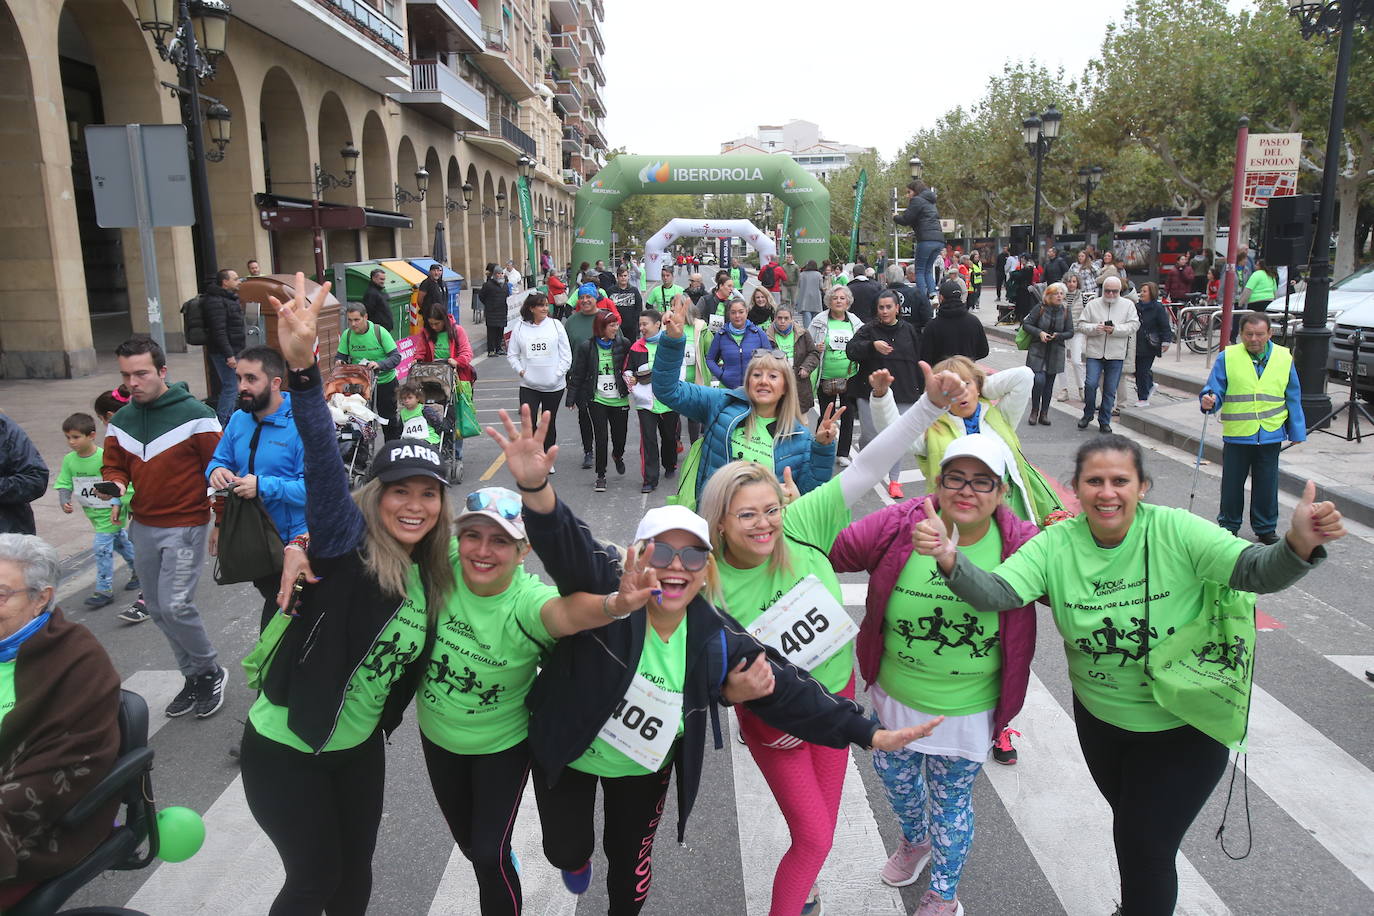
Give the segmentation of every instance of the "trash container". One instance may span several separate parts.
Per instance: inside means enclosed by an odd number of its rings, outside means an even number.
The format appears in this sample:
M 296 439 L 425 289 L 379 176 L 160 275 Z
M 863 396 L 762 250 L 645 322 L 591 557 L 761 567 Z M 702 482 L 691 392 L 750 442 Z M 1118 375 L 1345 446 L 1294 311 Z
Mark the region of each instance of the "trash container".
M 402 320 L 408 321 L 407 314 L 414 290 L 413 285 L 405 278 L 388 269 L 379 260 L 335 265 L 336 290 L 340 284 L 344 287 L 347 302 L 362 303 L 373 270 L 382 269 L 386 277 L 381 290 L 390 308 L 393 330 L 399 327 Z M 342 272 L 342 283 L 338 280 Z
M 411 285 L 412 291 L 406 313 L 402 314 L 393 333 L 398 340 L 413 333 L 420 328 L 420 320 L 418 309 L 418 287 L 426 278 L 426 274 L 413 266 L 407 260 L 385 260 L 381 262 L 382 266 L 395 273 Z
M 464 278 L 445 264 L 443 268 L 443 279 L 447 285 L 448 293 L 448 309 L 449 313 L 457 324 L 461 324 L 459 296 L 464 286 Z M 409 263 L 427 275 L 432 264 L 440 263 L 431 258 L 411 258 Z
M 279 319 L 276 310 L 267 299 L 270 294 L 283 302 L 293 300 L 295 293 L 295 275 L 273 274 L 254 277 L 245 277 L 239 289 L 239 298 L 246 314 L 255 310 L 261 317 L 261 331 L 265 345 L 279 349 L 277 329 Z M 318 357 L 321 373 L 327 377 L 332 368 L 340 337 L 341 308 L 339 300 L 331 293 L 327 297 L 317 322 Z M 305 281 L 305 294 L 309 299 L 316 293 L 320 285 L 307 277 Z

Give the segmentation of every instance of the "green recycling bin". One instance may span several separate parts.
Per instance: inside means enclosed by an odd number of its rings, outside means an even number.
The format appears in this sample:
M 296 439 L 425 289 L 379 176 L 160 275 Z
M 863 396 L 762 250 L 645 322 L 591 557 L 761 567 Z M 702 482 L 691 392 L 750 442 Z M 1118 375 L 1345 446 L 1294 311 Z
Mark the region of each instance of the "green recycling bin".
M 371 272 L 381 269 L 385 276 L 381 290 L 388 303 L 392 317 L 393 335 L 404 324 L 406 331 L 396 338 L 407 336 L 409 325 L 406 317 L 413 290 L 411 283 L 384 266 L 378 260 L 335 265 L 334 272 L 336 285 L 343 285 L 347 303 L 362 303 L 365 292 L 371 281 Z

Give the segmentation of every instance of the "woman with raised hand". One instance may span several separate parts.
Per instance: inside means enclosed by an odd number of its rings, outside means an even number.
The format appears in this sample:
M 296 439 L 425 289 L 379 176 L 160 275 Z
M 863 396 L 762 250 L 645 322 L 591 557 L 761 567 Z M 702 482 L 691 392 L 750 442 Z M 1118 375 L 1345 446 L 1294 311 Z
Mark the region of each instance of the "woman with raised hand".
M 807 492 L 829 479 L 833 471 L 836 422 L 843 414 L 828 408 L 814 435 L 802 422 L 798 405 L 798 382 L 790 361 L 775 350 L 758 351 L 745 367 L 742 387 L 732 389 L 704 387 L 683 382 L 681 369 L 685 345 L 685 326 L 690 319 L 690 300 L 680 295 L 664 318 L 664 329 L 658 345 L 652 376 L 654 397 L 679 414 L 703 424 L 703 440 L 698 475 L 689 488 L 693 504 L 706 480 L 721 466 L 741 455 L 762 461 L 780 475 L 789 467 L 800 491 Z
M 280 614 L 269 624 L 250 659 L 257 661 L 259 695 L 250 710 L 240 748 L 244 790 L 251 813 L 279 852 L 286 879 L 270 910 L 271 916 L 362 914 L 367 910 L 372 880 L 372 857 L 381 816 L 385 770 L 384 735 L 394 731 L 425 670 L 434 619 L 455 586 L 449 557 L 450 511 L 441 457 L 426 441 L 398 439 L 377 450 L 366 483 L 350 495 L 314 353 L 319 312 L 331 286 L 325 282 L 307 303 L 303 275 L 296 273 L 294 301 L 269 300 L 278 312 L 278 345 L 287 364 L 293 415 L 303 445 L 309 541 L 299 538 L 290 545 L 306 552 L 319 577 L 293 597 L 294 572 L 287 573 L 278 601 L 291 615 Z
M 915 916 L 945 916 L 961 911 L 956 891 L 974 834 L 973 783 L 986 761 L 993 740 L 1019 711 L 1024 701 L 1035 644 L 1035 615 L 1030 605 L 1001 612 L 995 621 L 977 617 L 938 580 L 932 559 L 913 552 L 915 526 L 935 513 L 959 533 L 958 548 L 981 568 L 992 568 L 1039 532 L 1034 524 L 1019 519 L 1005 506 L 1007 462 L 1002 443 L 981 433 L 957 439 L 944 451 L 935 496 L 894 505 L 861 518 L 840 533 L 829 554 L 836 571 L 870 573 L 866 610 L 856 642 L 857 661 L 879 721 L 888 727 L 924 722 L 938 715 L 946 718 L 939 732 L 894 752 L 874 752 L 873 764 L 902 830 L 898 846 L 880 873 L 881 881 L 900 888 L 916 882 L 928 861 L 931 866 L 929 888 L 922 896 Z
M 1325 545 L 1346 534 L 1340 514 L 1330 502 L 1316 502 L 1312 481 L 1295 507 L 1287 536 L 1273 545 L 1253 545 L 1186 511 L 1142 502 L 1151 485 L 1138 444 L 1119 435 L 1100 435 L 1078 448 L 1072 485 L 1084 512 L 1043 531 L 989 571 L 961 551 L 943 519 L 927 518 L 915 527 L 915 550 L 935 559 L 949 589 L 979 613 L 1001 612 L 1046 597 L 1067 654 L 1076 729 L 1088 770 L 1112 809 L 1114 841 L 1121 878 L 1121 912 L 1130 916 L 1172 915 L 1177 897 L 1176 857 L 1182 838 L 1217 784 L 1228 760 L 1228 746 L 1183 721 L 1189 710 L 1162 705 L 1153 691 L 1149 660 L 1151 650 L 1226 595 L 1217 589 L 1268 594 L 1291 586 L 1326 557 Z M 1233 661 L 1241 662 L 1254 648 L 1241 645 Z
M 944 412 L 951 394 L 962 391 L 962 379 L 950 372 L 935 376 L 923 362 L 926 394 L 897 422 L 878 435 L 838 477 L 789 502 L 786 471 L 782 484 L 766 464 L 736 460 L 719 469 L 709 480 L 701 496 L 701 515 L 706 519 L 720 579 L 721 597 L 736 620 L 831 692 L 850 699 L 854 694 L 852 642 L 855 630 L 844 610 L 838 579 L 827 555 L 840 532 L 853 521 L 851 507 L 884 477 L 892 462 Z M 790 916 L 816 906 L 815 882 L 833 841 L 847 759 L 847 751 L 817 744 L 741 710 L 738 716 L 743 737 L 788 822 L 792 842 L 774 875 L 771 916 Z
M 608 624 L 596 632 L 559 640 L 529 694 L 530 739 L 545 852 L 573 893 L 583 893 L 591 883 L 597 787 L 603 794 L 606 882 L 611 916 L 635 916 L 643 907 L 651 888 L 653 843 L 673 773 L 678 780 L 678 838 L 681 842 L 699 789 L 708 718 L 718 750 L 723 744 L 718 714 L 721 703 L 744 703 L 770 725 L 814 742 L 894 749 L 929 733 L 939 721 L 893 732 L 876 727 L 852 701 L 836 697 L 777 654 L 768 651 L 716 605 L 717 566 L 706 521 L 682 506 L 652 508 L 640 521 L 625 564 L 639 590 L 633 595 L 609 594 L 603 601 Z M 524 514 L 533 549 L 561 592 L 603 592 L 623 582 L 619 551 L 594 539 L 588 526 L 554 495 L 549 476 L 557 450 L 543 451 L 543 428 L 534 429 L 524 408 L 519 431 L 504 413 L 505 435 L 487 430 L 500 443 L 525 505 Z M 639 598 L 645 586 L 653 590 L 647 604 Z

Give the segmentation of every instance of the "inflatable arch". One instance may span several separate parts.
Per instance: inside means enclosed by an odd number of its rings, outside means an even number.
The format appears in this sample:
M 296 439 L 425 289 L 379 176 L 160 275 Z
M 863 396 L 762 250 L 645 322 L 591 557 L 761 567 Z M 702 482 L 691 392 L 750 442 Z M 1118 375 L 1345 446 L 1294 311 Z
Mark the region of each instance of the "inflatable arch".
M 671 220 L 646 242 L 644 248 L 645 272 L 647 283 L 658 283 L 660 269 L 664 266 L 663 253 L 670 244 L 679 237 L 742 238 L 759 253 L 763 265 L 770 256 L 776 255 L 777 247 L 772 237 L 746 219 L 710 220 L 678 218 Z
M 610 258 L 611 214 L 629 197 L 644 194 L 770 193 L 791 211 L 789 243 L 799 264 L 814 259 L 819 263 L 829 255 L 830 198 L 825 186 L 784 153 L 743 155 L 653 157 L 633 155 L 619 155 L 577 192 L 572 255 L 572 265 Z

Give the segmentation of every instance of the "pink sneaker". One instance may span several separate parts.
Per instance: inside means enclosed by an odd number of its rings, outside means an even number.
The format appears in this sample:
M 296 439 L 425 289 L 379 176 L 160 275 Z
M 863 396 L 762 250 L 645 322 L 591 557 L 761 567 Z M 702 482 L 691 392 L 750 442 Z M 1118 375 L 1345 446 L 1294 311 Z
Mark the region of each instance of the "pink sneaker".
M 936 891 L 928 890 L 922 895 L 918 907 L 912 916 L 963 916 L 964 910 L 957 897 L 952 900 L 944 900 Z
M 894 852 L 880 872 L 880 877 L 884 884 L 895 887 L 904 887 L 914 883 L 929 861 L 931 854 L 931 841 L 920 844 L 914 844 L 902 837 L 898 849 Z

